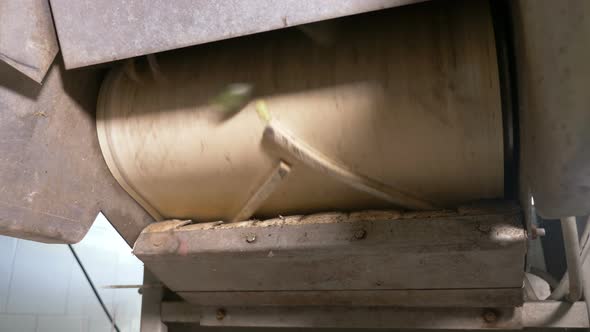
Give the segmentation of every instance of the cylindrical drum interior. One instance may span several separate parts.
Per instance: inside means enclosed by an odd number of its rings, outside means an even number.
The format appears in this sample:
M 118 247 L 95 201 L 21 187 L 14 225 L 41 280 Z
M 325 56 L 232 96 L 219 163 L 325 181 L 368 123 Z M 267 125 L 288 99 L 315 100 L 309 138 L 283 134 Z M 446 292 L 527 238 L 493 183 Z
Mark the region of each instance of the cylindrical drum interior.
M 104 82 L 99 99 L 97 125 L 101 149 L 110 170 L 125 190 L 158 220 L 174 218 L 198 221 L 239 220 L 253 216 L 261 218 L 326 211 L 393 208 L 410 209 L 451 208 L 470 201 L 503 197 L 503 130 L 494 35 L 488 1 L 463 1 L 436 1 L 339 19 L 327 22 L 227 40 L 161 54 L 114 69 Z

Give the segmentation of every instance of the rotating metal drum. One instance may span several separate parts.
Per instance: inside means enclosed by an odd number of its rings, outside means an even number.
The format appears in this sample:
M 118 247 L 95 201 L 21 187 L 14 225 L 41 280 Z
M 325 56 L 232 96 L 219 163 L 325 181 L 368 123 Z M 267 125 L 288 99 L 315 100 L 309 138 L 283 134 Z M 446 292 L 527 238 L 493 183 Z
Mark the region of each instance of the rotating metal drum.
M 418 5 L 345 18 L 330 22 L 332 33 L 321 42 L 308 36 L 323 32 L 322 23 L 302 29 L 288 29 L 208 44 L 158 55 L 157 62 L 137 63 L 133 70 L 123 67 L 113 69 L 103 84 L 98 104 L 97 125 L 102 152 L 111 171 L 120 184 L 156 219 L 184 218 L 196 221 L 239 221 L 254 216 L 265 217 L 316 212 L 382 208 L 431 209 L 453 207 L 468 201 L 503 197 L 503 138 L 498 73 L 492 24 L 487 1 L 436 1 Z

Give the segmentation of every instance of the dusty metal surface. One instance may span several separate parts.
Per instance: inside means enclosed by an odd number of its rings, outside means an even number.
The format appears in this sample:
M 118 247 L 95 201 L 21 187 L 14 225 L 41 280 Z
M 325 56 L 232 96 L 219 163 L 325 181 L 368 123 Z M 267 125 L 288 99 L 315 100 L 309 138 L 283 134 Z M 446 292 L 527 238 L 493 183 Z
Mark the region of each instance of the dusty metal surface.
M 59 0 L 50 0 L 64 60 L 67 68 L 73 68 L 116 60 L 245 35 L 339 17 L 424 1 L 425 0 L 344 0 L 327 2 L 319 0 L 227 0 L 223 1 L 193 0 L 178 0 L 173 3 L 163 0 L 100 1 L 86 0 L 81 1 Z
M 426 304 L 430 307 L 480 307 L 484 304 L 491 307 L 509 307 L 522 305 L 523 299 L 522 289 L 516 288 L 499 289 L 417 290 L 368 290 L 310 291 L 270 291 L 266 292 L 256 291 L 208 292 L 178 292 L 187 302 L 201 306 L 329 306 L 344 306 L 353 307 L 362 304 L 366 306 L 381 306 L 420 307 Z
M 161 320 L 166 323 L 176 322 L 185 323 L 199 323 L 201 314 L 201 307 L 197 306 L 184 302 L 162 302 L 160 311 L 161 315 Z
M 141 319 L 140 332 L 167 332 L 168 329 L 162 320 L 161 313 L 161 304 L 163 296 L 163 286 L 160 284 L 154 286 L 158 281 L 149 270 L 144 269 L 144 274 L 143 285 L 153 285 L 141 289 L 142 298 L 141 313 Z
M 101 155 L 95 130 L 94 111 L 101 73 L 94 71 L 65 71 L 62 64 L 58 63 L 52 66 L 42 87 L 33 82 L 6 64 L 0 62 L 0 234 L 46 242 L 74 243 L 82 239 L 97 215 L 101 210 L 126 240 L 132 244 L 142 229 L 153 219 L 121 189 L 108 170 Z
M 59 50 L 48 0 L 1 0 L 0 5 L 0 59 L 40 84 Z
M 352 328 L 387 328 L 410 329 L 492 329 L 517 329 L 522 327 L 522 319 L 521 308 L 484 309 L 480 308 L 442 308 L 438 309 L 430 308 L 340 308 L 336 307 L 330 308 L 305 307 L 293 308 L 246 308 L 234 307 L 223 308 L 223 315 L 219 314 L 220 307 L 209 307 L 201 309 L 200 325 L 205 326 L 275 327 Z
M 590 213 L 590 131 L 587 126 L 590 121 L 588 90 L 590 83 L 590 48 L 587 41 L 590 37 L 590 1 L 519 0 L 513 1 L 515 41 L 519 86 L 520 109 L 519 113 L 521 150 L 521 190 L 530 190 L 534 198 L 536 211 L 547 220 L 573 215 L 581 216 Z
M 194 324 L 217 326 L 247 326 L 316 327 L 405 328 L 447 329 L 491 329 L 554 328 L 588 328 L 588 322 L 584 302 L 571 303 L 559 302 L 527 302 L 521 307 L 513 309 L 493 309 L 417 308 L 321 308 L 316 307 L 288 308 L 271 308 L 201 307 L 182 302 L 163 302 L 161 308 L 161 319 L 167 323 L 184 323 L 188 326 Z
M 337 213 L 286 217 L 263 221 L 254 221 L 226 224 L 213 223 L 192 225 L 182 221 L 152 224 L 139 236 L 133 251 L 159 279 L 175 292 L 231 291 L 371 290 L 498 288 L 515 288 L 520 291 L 522 284 L 526 235 L 520 223 L 520 211 L 511 209 L 500 213 L 495 209 L 493 214 L 482 213 L 467 215 L 445 212 L 402 214 L 397 212 L 379 211 L 352 213 Z M 462 301 L 474 306 L 473 299 L 465 295 Z

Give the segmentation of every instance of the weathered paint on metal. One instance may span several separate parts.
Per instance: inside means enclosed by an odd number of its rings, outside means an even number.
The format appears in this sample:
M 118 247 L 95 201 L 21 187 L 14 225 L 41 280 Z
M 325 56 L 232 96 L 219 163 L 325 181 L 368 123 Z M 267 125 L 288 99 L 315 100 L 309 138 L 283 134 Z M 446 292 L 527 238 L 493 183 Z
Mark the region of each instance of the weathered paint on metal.
M 425 0 L 345 0 L 333 1 L 311 0 L 228 0 L 220 1 L 198 0 L 178 0 L 173 2 L 162 0 L 97 1 L 93 0 L 50 0 L 64 60 L 67 68 L 74 68 L 173 49 L 298 25 L 418 2 Z
M 95 70 L 73 71 L 66 72 L 62 64 L 57 63 L 51 67 L 43 86 L 38 85 L 0 61 L 0 234 L 46 242 L 73 243 L 81 240 L 88 230 L 100 210 L 131 245 L 142 230 L 152 221 L 151 217 L 119 186 L 106 167 L 99 148 L 96 134 L 94 114 L 101 73 Z
M 134 246 L 134 252 L 159 279 L 174 291 L 190 292 L 231 291 L 359 290 L 450 289 L 481 288 L 514 288 L 520 290 L 522 284 L 526 235 L 521 223 L 521 212 L 510 209 L 503 213 L 494 208 L 493 213 L 480 210 L 475 214 L 464 214 L 448 212 L 410 213 L 375 211 L 360 213 L 329 213 L 316 215 L 284 217 L 270 220 L 233 223 L 193 224 L 175 227 L 166 227 L 162 232 L 152 225 L 141 234 Z M 362 230 L 365 236 L 355 236 Z
M 493 289 L 466 289 L 414 290 L 352 290 L 308 291 L 267 291 L 197 292 L 177 292 L 181 297 L 191 304 L 207 307 L 216 306 L 252 307 L 259 306 L 344 306 L 348 307 L 365 306 L 427 307 L 480 307 L 484 305 L 491 307 L 512 307 L 522 305 L 523 301 L 523 293 L 522 288 L 497 288 Z
M 441 329 L 462 330 L 501 329 L 517 329 L 522 327 L 522 308 L 498 308 L 494 309 L 476 308 L 424 308 L 366 307 L 345 308 L 341 307 L 285 307 L 275 308 L 229 307 L 223 308 L 225 312 L 223 319 L 218 319 L 215 314 L 219 308 L 215 307 L 201 308 L 200 325 L 205 326 L 266 327 L 331 328 L 385 328 L 408 329 Z M 491 322 L 486 320 L 487 314 L 491 309 L 495 313 L 497 319 Z
M 0 59 L 38 83 L 42 82 L 59 49 L 48 0 L 1 0 L 0 5 Z
M 294 327 L 336 327 L 349 328 L 353 327 L 368 328 L 403 328 L 450 329 L 479 329 L 566 328 L 589 328 L 588 319 L 584 302 L 571 303 L 552 301 L 543 301 L 539 302 L 527 302 L 521 307 L 513 309 L 475 308 L 458 309 L 454 308 L 370 308 L 316 307 L 284 308 L 200 307 L 184 302 L 163 302 L 161 308 L 162 321 L 170 323 L 199 324 L 203 325 L 252 326 L 260 327 L 269 326 Z M 223 309 L 225 314 L 221 320 L 217 319 L 216 311 Z M 490 319 L 491 312 L 495 319 Z
M 590 83 L 590 47 L 588 43 L 590 36 L 590 1 L 519 0 L 511 2 L 513 8 L 516 64 L 518 74 L 520 145 L 520 186 L 522 191 L 530 190 L 535 202 L 535 211 L 545 219 L 556 219 L 573 215 L 580 216 L 590 214 L 590 131 L 587 126 L 590 121 L 588 90 Z

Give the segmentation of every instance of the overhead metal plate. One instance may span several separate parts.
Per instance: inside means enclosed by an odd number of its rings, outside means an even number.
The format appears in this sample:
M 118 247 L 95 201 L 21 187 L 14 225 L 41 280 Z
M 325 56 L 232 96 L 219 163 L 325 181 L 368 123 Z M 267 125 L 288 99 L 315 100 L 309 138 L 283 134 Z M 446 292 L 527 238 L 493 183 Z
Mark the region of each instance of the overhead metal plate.
M 40 84 L 59 50 L 48 0 L 1 0 L 0 5 L 0 59 Z
M 199 0 L 179 0 L 171 2 L 164 0 L 131 0 L 127 1 L 107 0 L 50 0 L 66 68 L 74 68 L 204 43 L 339 17 L 419 2 L 425 0 L 344 0 L 334 1 L 312 0 L 225 0 L 221 1 Z

